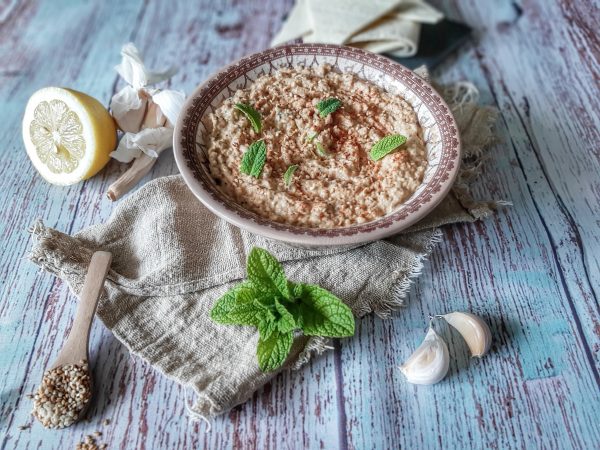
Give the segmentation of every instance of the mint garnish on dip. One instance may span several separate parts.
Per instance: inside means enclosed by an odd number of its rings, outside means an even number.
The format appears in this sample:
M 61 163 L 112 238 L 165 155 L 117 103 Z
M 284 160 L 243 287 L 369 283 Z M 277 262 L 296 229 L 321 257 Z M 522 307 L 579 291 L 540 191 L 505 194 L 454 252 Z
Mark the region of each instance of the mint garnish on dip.
M 300 167 L 297 165 L 290 165 L 287 169 L 283 176 L 284 182 L 287 188 L 291 185 L 291 181 L 294 173 Z
M 317 103 L 316 107 L 321 117 L 325 117 L 330 114 L 336 111 L 342 104 L 340 100 L 336 98 L 328 98 Z
M 381 159 L 402 145 L 407 142 L 407 137 L 399 134 L 395 134 L 386 136 L 377 142 L 371 149 L 369 154 L 372 160 L 377 161 Z
M 252 127 L 256 133 L 260 133 L 262 127 L 261 120 L 261 114 L 249 105 L 241 103 L 238 103 L 233 106 L 243 113 L 250 122 Z
M 259 179 L 266 161 L 266 155 L 267 151 L 265 142 L 261 139 L 252 143 L 248 148 L 244 154 L 240 166 L 240 171 L 245 174 Z

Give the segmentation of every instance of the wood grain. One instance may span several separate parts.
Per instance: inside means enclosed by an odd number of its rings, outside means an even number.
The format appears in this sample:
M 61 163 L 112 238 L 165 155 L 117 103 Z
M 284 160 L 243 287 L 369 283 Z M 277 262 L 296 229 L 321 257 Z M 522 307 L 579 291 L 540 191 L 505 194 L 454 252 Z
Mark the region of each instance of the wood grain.
M 471 79 L 481 90 L 483 101 L 500 108 L 499 141 L 475 191 L 478 197 L 511 199 L 514 206 L 478 224 L 450 227 L 411 291 L 407 307 L 386 321 L 371 316 L 360 321 L 356 337 L 337 343 L 334 351 L 317 359 L 301 371 L 281 375 L 242 406 L 213 421 L 210 434 L 204 423 L 189 423 L 184 407 L 185 390 L 133 357 L 98 322 L 93 325 L 91 345 L 97 391 L 88 422 L 63 432 L 49 431 L 36 424 L 23 432 L 17 427 L 29 421 L 30 400 L 25 397 L 40 381 L 44 367 L 59 353 L 77 304 L 64 284 L 24 260 L 31 243 L 26 228 L 39 216 L 50 226 L 72 232 L 106 219 L 114 206 L 102 193 L 126 168 L 114 162 L 93 179 L 70 188 L 49 187 L 33 170 L 22 147 L 20 123 L 26 100 L 40 86 L 61 85 L 85 91 L 106 103 L 121 84 L 112 68 L 119 61 L 119 47 L 130 39 L 144 51 L 148 65 L 161 68 L 175 62 L 182 68 L 169 84 L 188 93 L 211 73 L 240 56 L 265 48 L 292 4 L 291 0 L 209 2 L 76 1 L 0 1 L 0 141 L 0 237 L 0 448 L 72 448 L 88 434 L 100 428 L 110 448 L 186 449 L 197 448 L 355 448 L 507 448 L 599 448 L 600 434 L 597 415 L 600 408 L 600 316 L 598 296 L 600 285 L 600 147 L 598 82 L 600 47 L 597 32 L 600 15 L 594 1 L 543 0 L 480 2 L 476 0 L 442 0 L 430 2 L 476 28 L 476 40 L 436 71 L 437 80 Z M 454 356 L 449 377 L 434 387 L 406 385 L 397 367 L 423 339 L 428 313 L 469 309 L 488 318 L 495 338 L 490 356 L 473 362 L 459 336 L 443 327 Z M 172 155 L 166 153 L 144 180 L 177 172 Z M 112 420 L 108 427 L 99 424 L 104 418 Z

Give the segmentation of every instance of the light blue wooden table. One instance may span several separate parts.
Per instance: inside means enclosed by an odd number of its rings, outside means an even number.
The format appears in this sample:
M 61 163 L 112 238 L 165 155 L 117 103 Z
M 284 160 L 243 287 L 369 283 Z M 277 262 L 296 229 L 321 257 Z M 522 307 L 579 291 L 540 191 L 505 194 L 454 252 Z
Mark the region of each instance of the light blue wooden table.
M 511 199 L 514 206 L 481 223 L 444 228 L 444 237 L 409 294 L 408 307 L 386 321 L 371 316 L 360 321 L 357 334 L 299 372 L 282 374 L 244 405 L 215 420 L 209 434 L 204 423 L 189 423 L 185 412 L 183 389 L 128 353 L 99 322 L 94 325 L 92 341 L 98 394 L 90 412 L 90 421 L 62 431 L 44 430 L 38 423 L 23 431 L 18 427 L 29 422 L 30 401 L 25 395 L 33 391 L 48 363 L 54 358 L 70 326 L 76 303 L 64 283 L 40 271 L 25 259 L 31 244 L 26 228 L 39 216 L 51 227 L 71 233 L 106 219 L 114 206 L 102 193 L 126 168 L 113 161 L 98 177 L 67 189 L 48 185 L 32 168 L 23 149 L 20 126 L 23 109 L 30 94 L 42 86 L 61 85 L 84 91 L 107 103 L 120 84 L 112 66 L 118 63 L 121 44 L 132 40 L 144 51 L 151 67 L 177 62 L 181 68 L 171 85 L 189 92 L 214 71 L 238 57 L 266 47 L 291 5 L 291 0 L 237 1 L 22 1 L 0 1 L 0 427 L 0 448 L 69 449 L 96 429 L 105 433 L 98 441 L 120 449 L 231 448 L 389 449 L 406 448 L 592 449 L 600 447 L 600 244 L 600 151 L 598 74 L 600 70 L 599 9 L 595 0 L 432 1 L 446 13 L 475 27 L 477 38 L 436 72 L 438 80 L 470 79 L 481 88 L 483 101 L 502 110 L 498 126 L 500 139 L 476 189 L 477 197 Z M 444 382 L 429 388 L 406 384 L 397 367 L 421 341 L 428 313 L 458 310 L 479 312 L 491 323 L 494 339 L 492 353 L 480 361 L 469 361 L 467 351 L 455 335 L 451 336 L 457 355 Z M 171 154 L 164 154 L 147 179 L 178 172 Z M 102 419 L 111 419 L 110 426 L 99 425 Z

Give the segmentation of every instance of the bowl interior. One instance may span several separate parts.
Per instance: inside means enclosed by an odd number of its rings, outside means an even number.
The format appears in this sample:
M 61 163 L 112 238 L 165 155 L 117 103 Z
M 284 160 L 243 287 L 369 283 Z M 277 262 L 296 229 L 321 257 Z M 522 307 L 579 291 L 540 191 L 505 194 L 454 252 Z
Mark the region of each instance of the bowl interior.
M 186 164 L 202 192 L 201 199 L 205 202 L 207 193 L 211 198 L 212 210 L 228 219 L 235 217 L 239 221 L 250 221 L 257 225 L 294 234 L 311 235 L 315 237 L 349 235 L 392 227 L 396 231 L 415 222 L 441 200 L 448 190 L 457 168 L 459 149 L 458 135 L 453 118 L 440 96 L 423 80 L 411 71 L 380 56 L 359 50 L 336 46 L 316 45 L 297 45 L 272 49 L 243 59 L 219 72 L 197 90 L 185 112 L 186 116 L 180 138 Z M 237 90 L 246 88 L 258 77 L 284 67 L 314 67 L 328 63 L 337 71 L 345 73 L 351 72 L 393 94 L 402 96 L 415 110 L 422 128 L 428 159 L 428 166 L 421 184 L 411 197 L 390 214 L 375 221 L 364 224 L 330 230 L 303 228 L 272 222 L 242 208 L 219 191 L 209 173 L 205 141 L 207 134 L 203 119 L 218 107 Z

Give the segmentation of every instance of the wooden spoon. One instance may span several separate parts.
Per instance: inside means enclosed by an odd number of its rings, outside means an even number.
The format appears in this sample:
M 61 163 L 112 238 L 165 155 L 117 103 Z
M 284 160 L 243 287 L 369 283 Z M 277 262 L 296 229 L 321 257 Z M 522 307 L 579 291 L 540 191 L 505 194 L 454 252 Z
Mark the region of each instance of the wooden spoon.
M 74 420 L 59 426 L 68 426 L 81 418 L 86 412 L 90 403 L 93 381 L 89 363 L 89 352 L 88 348 L 90 331 L 96 308 L 112 258 L 111 253 L 102 251 L 93 253 L 80 296 L 80 302 L 69 334 L 58 356 L 46 374 L 55 369 L 69 365 L 81 366 L 83 360 L 87 363 L 82 370 L 86 370 L 89 378 L 89 397 L 85 400 L 85 404 Z
M 88 348 L 91 325 L 95 314 L 97 304 L 112 258 L 111 252 L 97 251 L 92 256 L 91 260 L 81 293 L 79 305 L 69 335 L 51 369 L 69 364 L 77 364 L 82 360 L 89 361 L 89 353 Z

